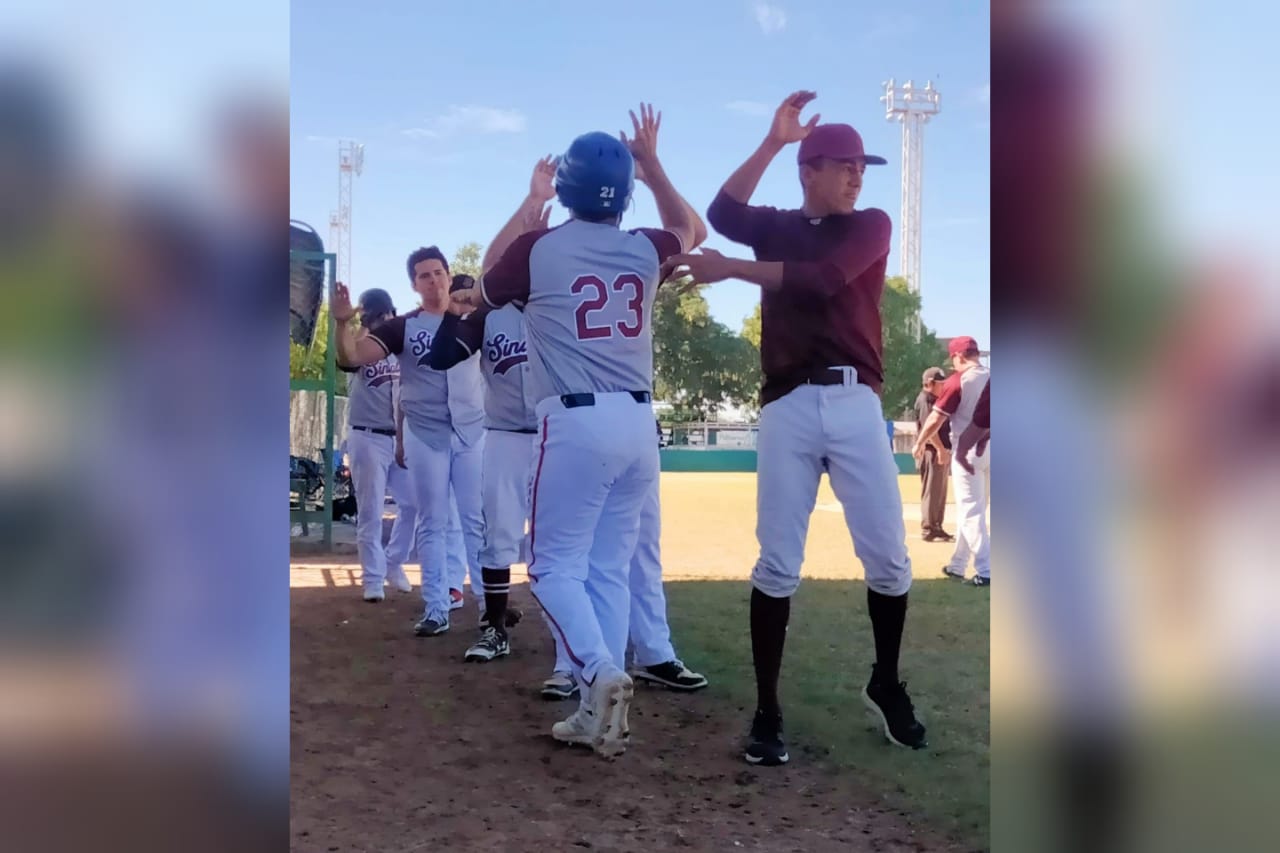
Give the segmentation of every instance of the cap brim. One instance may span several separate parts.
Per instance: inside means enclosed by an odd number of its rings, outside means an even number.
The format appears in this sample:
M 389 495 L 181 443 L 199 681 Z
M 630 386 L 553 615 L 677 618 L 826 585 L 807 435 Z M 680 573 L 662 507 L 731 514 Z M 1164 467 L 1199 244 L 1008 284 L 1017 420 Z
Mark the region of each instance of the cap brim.
M 869 165 L 887 165 L 887 160 L 883 157 L 875 155 L 865 155 L 864 158 L 865 163 Z

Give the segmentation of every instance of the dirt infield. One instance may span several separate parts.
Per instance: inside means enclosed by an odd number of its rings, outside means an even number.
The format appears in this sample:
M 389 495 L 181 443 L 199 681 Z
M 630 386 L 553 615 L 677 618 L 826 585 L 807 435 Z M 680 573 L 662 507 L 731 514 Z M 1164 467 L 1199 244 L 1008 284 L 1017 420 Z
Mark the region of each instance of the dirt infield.
M 818 751 L 793 744 L 793 765 L 778 769 L 750 768 L 739 757 L 749 710 L 712 687 L 699 694 L 683 695 L 637 686 L 630 751 L 613 763 L 550 739 L 550 725 L 573 710 L 569 703 L 543 702 L 535 692 L 554 660 L 551 643 L 523 582 L 513 585 L 513 601 L 528 617 L 514 632 L 512 656 L 490 664 L 463 664 L 461 655 L 475 637 L 475 609 L 456 612 L 451 633 L 430 639 L 411 636 L 421 605 L 417 590 L 372 606 L 361 601 L 353 556 L 295 558 L 292 574 L 292 849 L 300 851 L 571 850 L 629 851 L 706 850 L 830 851 L 965 850 L 905 812 L 884 806 L 877 791 L 862 786 L 856 773 L 831 770 Z M 754 481 L 749 475 L 664 475 L 664 566 L 670 578 L 745 577 L 754 555 Z M 846 577 L 860 574 L 838 511 L 822 506 L 835 500 L 824 485 L 810 535 L 809 576 Z M 921 544 L 908 506 L 908 531 L 914 557 L 924 547 L 928 572 L 942 547 Z
M 570 712 L 571 704 L 540 701 L 535 688 L 549 673 L 551 642 L 535 616 L 513 631 L 513 656 L 489 665 L 462 664 L 462 653 L 476 635 L 459 618 L 450 634 L 426 640 L 410 636 L 420 608 L 416 594 L 394 596 L 381 605 L 364 604 L 354 588 L 319 588 L 294 591 L 292 623 L 292 839 L 297 851 L 554 850 L 653 851 L 657 850 L 902 851 L 953 849 L 946 843 L 918 838 L 904 815 L 873 806 L 875 794 L 857 788 L 856 779 L 823 770 L 816 756 L 797 754 L 793 767 L 752 770 L 741 761 L 739 748 L 746 710 L 718 702 L 714 688 L 688 697 L 639 687 L 632 721 L 632 749 L 611 764 L 586 751 L 557 744 L 549 736 L 550 725 Z M 515 592 L 515 601 L 528 612 L 532 602 L 523 584 Z

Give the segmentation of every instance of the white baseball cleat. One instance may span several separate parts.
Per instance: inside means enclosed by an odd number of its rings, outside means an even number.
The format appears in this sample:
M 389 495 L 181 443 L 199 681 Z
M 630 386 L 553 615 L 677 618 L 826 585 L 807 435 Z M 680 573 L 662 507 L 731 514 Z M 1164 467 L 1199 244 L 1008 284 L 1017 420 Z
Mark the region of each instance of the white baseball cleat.
M 617 672 L 607 678 L 600 678 L 591 689 L 592 716 L 598 721 L 598 730 L 592 742 L 594 751 L 603 757 L 613 758 L 623 754 L 629 744 L 628 712 L 634 693 L 634 682 L 625 672 Z
M 397 572 L 390 573 L 387 581 L 387 585 L 393 585 L 400 593 L 409 593 L 413 591 L 412 583 L 402 569 Z
M 373 603 L 384 601 L 383 583 L 378 583 L 374 585 L 365 585 L 363 588 L 363 601 Z
M 570 717 L 553 725 L 552 730 L 552 735 L 556 740 L 566 743 L 588 746 L 592 746 L 596 736 L 597 723 L 588 708 L 580 706 Z

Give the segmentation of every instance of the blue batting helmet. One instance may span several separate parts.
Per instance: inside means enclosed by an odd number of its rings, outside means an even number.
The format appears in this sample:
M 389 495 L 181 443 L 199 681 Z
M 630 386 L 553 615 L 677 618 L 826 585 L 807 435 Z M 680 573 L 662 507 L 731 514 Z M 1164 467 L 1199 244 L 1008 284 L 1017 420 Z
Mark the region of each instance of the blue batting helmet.
M 558 199 L 568 209 L 576 213 L 599 216 L 603 215 L 620 214 L 626 209 L 634 187 L 635 166 L 631 152 L 620 139 L 602 132 L 591 132 L 576 138 L 559 161 L 555 177 L 555 187 Z
M 361 324 L 367 327 L 387 314 L 395 315 L 396 311 L 391 297 L 384 289 L 374 288 L 364 291 L 360 296 L 358 302 L 358 309 L 361 316 Z

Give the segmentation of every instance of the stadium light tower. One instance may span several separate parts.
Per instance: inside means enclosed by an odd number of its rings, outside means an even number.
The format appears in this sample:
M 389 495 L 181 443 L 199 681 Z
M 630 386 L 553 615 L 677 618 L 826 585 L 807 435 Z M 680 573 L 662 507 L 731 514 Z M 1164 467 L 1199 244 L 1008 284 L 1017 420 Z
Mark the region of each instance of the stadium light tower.
M 339 201 L 338 210 L 330 216 L 331 237 L 337 257 L 337 279 L 349 285 L 351 281 L 352 188 L 353 176 L 358 176 L 362 173 L 364 160 L 364 144 L 345 140 L 339 142 Z
M 902 125 L 902 184 L 900 250 L 900 275 L 906 279 L 912 292 L 919 293 L 921 284 L 921 233 L 923 161 L 923 125 L 940 111 L 940 96 L 930 80 L 923 88 L 916 88 L 911 80 L 898 86 L 892 78 L 884 83 L 885 93 L 880 99 L 886 106 L 886 118 L 891 121 L 898 120 Z

